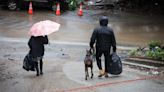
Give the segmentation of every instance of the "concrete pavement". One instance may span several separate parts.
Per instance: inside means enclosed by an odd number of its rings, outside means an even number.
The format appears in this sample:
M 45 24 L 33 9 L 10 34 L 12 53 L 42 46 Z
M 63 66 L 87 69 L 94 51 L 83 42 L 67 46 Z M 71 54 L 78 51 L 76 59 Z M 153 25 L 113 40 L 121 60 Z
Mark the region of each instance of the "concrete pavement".
M 125 66 L 123 68 L 123 73 L 119 76 L 112 76 L 111 74 L 109 78 L 104 78 L 104 77 L 100 79 L 97 77 L 98 73 L 98 68 L 97 70 L 96 62 L 94 62 L 94 78 L 86 81 L 85 79 L 84 68 L 84 64 L 83 62 L 85 54 L 85 50 L 89 47 L 85 46 L 75 45 L 75 42 L 74 44 L 52 43 L 50 45 L 46 46 L 46 50 L 44 60 L 44 74 L 43 76 L 35 77 L 35 73 L 31 72 L 27 72 L 22 69 L 22 62 L 23 58 L 28 51 L 28 48 L 26 43 L 27 39 L 8 39 L 10 40 L 1 39 L 1 45 L 0 49 L 1 53 L 0 60 L 1 60 L 0 65 L 5 67 L 4 70 L 5 71 L 2 76 L 3 77 L 8 76 L 2 81 L 1 82 L 1 92 L 56 92 L 110 92 L 108 91 L 117 92 L 128 92 L 126 91 L 138 92 L 140 88 L 140 92 L 163 92 L 164 88 L 164 79 L 160 79 L 164 77 L 162 76 L 152 76 L 147 73 L 146 72 L 130 68 L 131 67 Z
M 110 90 L 113 92 L 128 92 L 126 91 L 138 92 L 140 88 L 140 92 L 162 92 L 162 91 L 164 88 L 158 88 L 159 85 L 158 84 L 154 84 L 154 80 L 162 79 L 160 78 L 163 76 L 152 76 L 144 72 L 136 70 L 131 69 L 125 66 L 123 68 L 123 72 L 122 74 L 117 76 L 112 75 L 108 75 L 111 77 L 107 78 L 103 78 L 105 77 L 100 78 L 96 77 L 98 76 L 98 71 L 95 61 L 94 64 L 94 78 L 92 79 L 85 80 L 84 63 L 82 62 L 68 62 L 70 63 L 66 63 L 63 68 L 63 71 L 69 79 L 81 84 L 86 85 L 81 87 L 76 88 L 76 87 L 71 89 L 67 89 L 64 91 L 68 92 L 66 91 L 80 92 L 81 90 L 85 90 L 85 92 L 92 91 L 90 90 L 95 90 L 98 92 L 109 92 Z

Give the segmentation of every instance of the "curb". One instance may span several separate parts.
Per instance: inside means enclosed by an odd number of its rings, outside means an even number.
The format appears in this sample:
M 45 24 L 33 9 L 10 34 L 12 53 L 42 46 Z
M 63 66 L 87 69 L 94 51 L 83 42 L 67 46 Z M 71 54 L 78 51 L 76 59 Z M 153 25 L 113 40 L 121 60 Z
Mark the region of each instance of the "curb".
M 135 63 L 124 61 L 123 60 L 123 64 L 128 65 L 140 67 L 148 69 L 158 69 L 158 67 L 147 65 Z
M 50 43 L 55 44 L 69 45 L 82 46 L 89 46 L 89 43 L 79 42 L 75 42 L 63 41 L 59 41 L 55 40 L 57 41 L 50 41 Z M 4 37 L 0 37 L 0 41 L 2 41 L 7 42 L 5 41 L 10 42 L 18 42 L 27 43 L 28 41 L 28 39 L 26 38 L 10 38 Z M 118 46 L 116 47 L 120 50 L 132 50 L 138 48 L 136 47 L 121 46 Z

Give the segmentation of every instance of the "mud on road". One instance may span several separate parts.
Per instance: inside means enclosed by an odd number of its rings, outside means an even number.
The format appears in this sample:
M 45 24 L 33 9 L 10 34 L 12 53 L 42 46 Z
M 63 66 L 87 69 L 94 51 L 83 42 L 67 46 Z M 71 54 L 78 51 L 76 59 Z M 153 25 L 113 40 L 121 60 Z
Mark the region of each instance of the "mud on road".
M 110 76 L 110 78 L 108 79 L 97 79 L 98 71 L 96 67 L 96 63 L 94 61 L 94 76 L 93 80 L 91 80 L 85 81 L 84 70 L 82 67 L 84 67 L 83 62 L 85 56 L 85 52 L 88 47 L 88 46 L 65 44 L 60 44 L 50 43 L 52 44 L 46 46 L 45 48 L 45 52 L 43 70 L 44 74 L 43 75 L 38 77 L 36 76 L 36 72 L 26 71 L 22 68 L 23 59 L 26 54 L 27 54 L 29 50 L 27 44 L 27 40 L 25 41 L 19 42 L 13 41 L 15 42 L 9 41 L 0 41 L 1 45 L 0 50 L 0 75 L 1 73 L 0 80 L 0 92 L 63 92 L 67 92 L 67 88 L 70 92 L 72 92 L 71 90 L 75 90 L 73 92 L 107 92 L 110 90 L 108 89 L 114 90 L 118 89 L 125 90 L 135 90 L 139 88 L 142 88 L 142 90 L 153 90 L 149 92 L 153 92 L 154 90 L 158 90 L 158 92 L 162 92 L 163 88 L 160 86 L 162 86 L 164 82 L 159 80 L 154 83 L 152 80 L 148 80 L 142 79 L 143 81 L 138 80 L 133 83 L 132 81 L 132 84 L 136 86 L 129 89 L 131 82 L 126 84 L 123 83 L 125 81 L 139 79 L 145 76 L 149 75 L 144 72 L 133 70 L 131 69 L 126 66 L 124 66 L 124 73 L 119 77 Z M 147 86 L 148 84 L 152 86 L 154 86 L 149 89 L 146 89 L 142 86 Z M 95 89 L 89 88 L 90 87 L 94 87 L 95 85 Z M 120 84 L 114 84 L 120 81 Z M 101 84 L 105 86 L 100 86 L 100 88 L 97 86 L 101 85 Z M 115 91 L 118 92 L 122 92 L 119 90 Z M 105 85 L 107 84 L 113 84 L 111 85 Z M 121 85 L 122 83 L 125 85 Z M 108 82 L 110 83 L 105 83 Z
M 65 89 L 80 85 L 80 84 L 74 82 L 68 79 L 62 71 L 64 63 L 70 62 L 74 60 L 78 61 L 79 59 L 79 54 L 80 56 L 81 51 L 78 50 L 78 48 L 70 47 L 67 50 L 65 46 L 57 45 L 55 45 L 51 44 L 51 46 L 47 46 L 46 49 L 44 60 L 44 67 L 43 69 L 44 75 L 37 77 L 36 76 L 36 72 L 28 71 L 30 72 L 25 71 L 22 67 L 23 60 L 24 56 L 28 53 L 28 48 L 26 43 L 5 42 L 2 41 L 1 43 L 0 52 L 1 52 L 0 59 L 0 84 L 1 82 L 0 91 L 3 92 L 54 92 L 57 90 Z M 80 57 L 82 60 L 83 58 L 84 57 Z M 75 49 L 76 51 L 76 52 L 74 51 Z

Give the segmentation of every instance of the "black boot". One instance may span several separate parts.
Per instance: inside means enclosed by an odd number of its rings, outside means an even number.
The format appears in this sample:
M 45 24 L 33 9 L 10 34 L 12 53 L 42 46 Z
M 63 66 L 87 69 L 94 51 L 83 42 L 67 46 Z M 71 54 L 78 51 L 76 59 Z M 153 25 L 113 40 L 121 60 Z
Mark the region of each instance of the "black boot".
M 37 74 L 36 72 L 36 76 L 39 76 L 39 71 L 38 66 L 38 62 L 35 62 L 35 67 Z
M 43 62 L 41 58 L 40 63 L 40 72 L 41 76 L 43 73 L 42 68 L 43 70 Z

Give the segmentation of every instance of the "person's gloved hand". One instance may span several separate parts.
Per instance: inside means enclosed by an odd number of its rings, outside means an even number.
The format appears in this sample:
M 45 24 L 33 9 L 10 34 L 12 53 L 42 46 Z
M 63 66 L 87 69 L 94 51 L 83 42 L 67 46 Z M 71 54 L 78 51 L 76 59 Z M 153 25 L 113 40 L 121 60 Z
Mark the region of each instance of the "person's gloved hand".
M 117 53 L 116 52 L 116 46 L 113 46 L 113 52 Z

